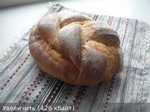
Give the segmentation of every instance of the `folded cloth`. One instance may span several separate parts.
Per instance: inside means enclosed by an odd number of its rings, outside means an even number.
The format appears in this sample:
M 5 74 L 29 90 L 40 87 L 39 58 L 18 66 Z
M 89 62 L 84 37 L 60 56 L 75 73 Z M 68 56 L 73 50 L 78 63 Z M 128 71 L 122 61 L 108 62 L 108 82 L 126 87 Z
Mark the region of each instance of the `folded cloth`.
M 134 19 L 122 18 L 110 16 L 89 14 L 81 12 L 66 8 L 58 4 L 51 4 L 47 14 L 58 12 L 64 14 L 65 12 L 67 16 L 78 14 L 82 14 L 87 16 L 94 20 L 99 24 L 108 27 L 108 26 L 118 32 L 121 42 L 121 46 L 123 54 L 123 67 L 121 72 L 113 77 L 113 81 L 101 83 L 93 87 L 83 86 L 75 86 L 67 84 L 61 81 L 51 77 L 45 73 L 41 72 L 38 67 L 36 63 L 29 53 L 28 43 L 28 39 L 30 31 L 13 47 L 11 49 L 4 57 L 0 59 L 0 109 L 9 109 L 1 106 L 8 105 L 19 105 L 24 104 L 31 105 L 33 110 L 37 112 L 43 109 L 51 109 L 50 111 L 57 111 L 63 109 L 66 111 L 93 112 L 118 111 L 118 112 L 122 111 L 125 112 L 129 111 L 133 112 L 138 110 L 142 108 L 143 112 L 148 111 L 148 106 L 145 105 L 140 107 L 135 104 L 150 102 L 150 49 L 150 27 L 145 23 Z M 43 108 L 43 104 L 45 107 L 47 108 Z M 52 107 L 48 108 L 47 107 Z

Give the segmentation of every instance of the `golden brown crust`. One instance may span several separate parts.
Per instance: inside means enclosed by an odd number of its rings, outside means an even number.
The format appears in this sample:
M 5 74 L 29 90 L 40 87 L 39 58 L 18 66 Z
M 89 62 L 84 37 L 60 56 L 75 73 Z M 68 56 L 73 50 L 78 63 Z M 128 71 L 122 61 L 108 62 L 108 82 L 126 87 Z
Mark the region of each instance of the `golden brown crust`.
M 56 13 L 42 18 L 37 26 L 30 35 L 29 42 L 29 47 L 31 54 L 36 61 L 40 68 L 45 72 L 53 76 L 70 84 L 79 85 L 94 85 L 102 81 L 107 80 L 111 80 L 113 75 L 119 71 L 121 64 L 119 50 L 119 46 L 120 42 L 117 33 L 111 29 L 103 28 L 99 26 L 99 27 L 92 21 L 82 16 L 78 16 L 69 18 L 62 20 L 60 16 Z

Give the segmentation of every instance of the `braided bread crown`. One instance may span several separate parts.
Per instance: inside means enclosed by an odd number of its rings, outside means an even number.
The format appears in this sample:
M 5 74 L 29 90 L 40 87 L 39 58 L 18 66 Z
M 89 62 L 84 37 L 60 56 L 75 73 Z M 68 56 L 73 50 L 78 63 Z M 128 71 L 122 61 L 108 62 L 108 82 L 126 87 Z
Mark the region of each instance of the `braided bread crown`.
M 71 16 L 66 18 L 61 15 L 54 13 L 49 15 L 42 18 L 32 32 L 29 39 L 29 46 L 30 52 L 33 57 L 36 61 L 40 68 L 45 72 L 53 76 L 70 84 L 77 85 L 94 85 L 102 81 L 111 80 L 113 75 L 119 71 L 121 63 L 120 60 L 119 48 L 120 43 L 117 32 L 113 31 L 113 30 L 108 28 L 102 27 L 98 24 L 87 17 L 80 15 Z

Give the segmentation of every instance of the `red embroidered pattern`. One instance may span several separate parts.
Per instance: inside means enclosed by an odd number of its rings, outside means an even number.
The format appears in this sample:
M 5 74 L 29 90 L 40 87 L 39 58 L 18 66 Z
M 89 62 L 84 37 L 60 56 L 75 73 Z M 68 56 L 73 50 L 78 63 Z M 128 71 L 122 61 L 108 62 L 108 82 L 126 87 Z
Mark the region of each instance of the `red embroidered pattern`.
M 25 63 L 29 57 L 30 55 L 29 53 L 25 58 L 23 62 L 19 65 L 15 71 L 8 79 L 2 86 L 0 89 L 0 90 L 4 90 L 4 89 L 11 80 L 21 68 Z

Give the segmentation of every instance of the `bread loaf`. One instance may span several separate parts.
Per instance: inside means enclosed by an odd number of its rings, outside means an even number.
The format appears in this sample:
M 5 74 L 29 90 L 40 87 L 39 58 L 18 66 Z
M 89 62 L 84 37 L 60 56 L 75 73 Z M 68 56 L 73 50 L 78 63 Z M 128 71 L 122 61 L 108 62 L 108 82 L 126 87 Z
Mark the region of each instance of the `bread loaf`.
M 39 66 L 41 70 L 56 78 L 66 82 L 70 84 L 77 85 L 94 85 L 99 83 L 99 82 L 111 80 L 113 75 L 117 73 L 120 69 L 121 65 L 120 52 L 119 54 L 120 47 L 120 43 L 118 35 L 115 31 L 109 28 L 102 27 L 94 21 L 93 22 L 90 18 L 79 15 L 72 16 L 67 18 L 63 18 L 59 13 L 54 13 L 44 17 L 40 20 L 38 24 L 33 30 L 30 35 L 29 42 L 29 46 L 30 52 L 33 57 Z

